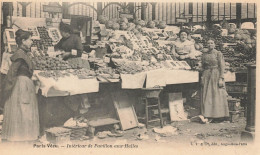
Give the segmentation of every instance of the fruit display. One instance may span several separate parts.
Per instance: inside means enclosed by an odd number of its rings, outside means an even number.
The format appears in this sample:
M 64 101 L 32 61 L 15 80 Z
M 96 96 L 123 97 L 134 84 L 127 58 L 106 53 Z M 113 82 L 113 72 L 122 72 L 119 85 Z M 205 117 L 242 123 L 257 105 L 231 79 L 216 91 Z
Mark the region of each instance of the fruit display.
M 230 36 L 222 36 L 223 43 L 236 43 L 236 39 L 234 37 Z
M 160 21 L 157 27 L 160 29 L 164 29 L 166 26 L 166 22 L 164 21 Z
M 32 61 L 34 65 L 36 70 L 63 70 L 70 69 L 72 68 L 70 64 L 66 61 L 64 61 L 58 58 L 54 58 L 46 56 L 36 56 L 38 57 L 33 57 Z
M 116 66 L 116 70 L 118 73 L 125 74 L 133 74 L 138 73 L 143 71 L 142 66 L 137 64 L 136 62 L 132 61 L 127 61 L 120 59 L 122 60 L 114 60 L 114 62 Z
M 143 71 L 148 71 L 162 68 L 165 66 L 161 63 L 157 62 L 151 62 L 153 63 L 149 63 L 149 65 L 145 66 L 147 65 L 143 65 L 142 67 Z
M 108 22 L 108 17 L 107 17 L 104 15 L 99 15 L 98 18 L 99 23 L 102 24 L 106 24 L 107 20 Z
M 230 47 L 226 47 L 221 51 L 226 61 L 228 60 L 226 59 L 233 58 L 234 58 L 235 54 L 235 52 L 234 48 Z
M 97 75 L 103 77 L 101 78 L 114 79 L 119 79 L 119 74 L 116 74 L 116 73 L 115 69 L 113 69 L 110 67 L 101 67 L 99 68 L 95 71 Z
M 70 74 L 69 73 L 58 70 L 53 71 L 49 70 L 45 71 L 42 71 L 38 73 L 38 75 L 46 78 L 53 78 L 54 80 L 58 80 L 60 78 L 67 77 L 65 76 L 70 76 Z
M 113 23 L 112 27 L 114 31 L 115 30 L 119 30 L 120 28 L 120 24 L 118 23 Z
M 96 74 L 94 70 L 92 70 L 85 68 L 81 68 L 83 69 L 72 70 L 68 72 L 71 73 L 71 74 L 76 76 L 80 79 L 91 79 L 96 77 Z
M 155 22 L 154 21 L 150 21 L 147 23 L 147 27 L 150 28 L 155 28 Z
M 243 42 L 238 42 L 236 47 L 234 49 L 235 53 L 236 51 L 235 56 L 236 60 L 229 63 L 231 63 L 230 65 L 233 71 L 237 71 L 241 70 L 246 69 L 246 64 L 251 63 L 256 64 L 256 47 L 252 47 L 252 48 L 248 46 L 248 45 Z
M 43 47 L 46 49 L 48 49 L 48 47 L 53 46 L 53 42 L 49 35 L 49 34 L 46 27 L 37 27 L 37 29 L 40 35 L 41 40 L 40 41 L 41 44 L 45 46 Z
M 69 64 L 71 67 L 71 68 L 75 69 L 88 68 L 89 68 L 89 64 L 88 61 L 80 58 L 72 58 L 68 60 Z

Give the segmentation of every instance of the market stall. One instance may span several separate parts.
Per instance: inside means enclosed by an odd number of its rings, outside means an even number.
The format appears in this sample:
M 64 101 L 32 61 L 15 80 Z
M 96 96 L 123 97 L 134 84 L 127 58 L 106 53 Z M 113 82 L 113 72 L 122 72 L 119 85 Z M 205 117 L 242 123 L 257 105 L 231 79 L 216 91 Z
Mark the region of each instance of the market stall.
M 53 126 L 62 125 L 70 118 L 75 114 L 63 103 L 71 97 L 83 95 L 87 96 L 91 105 L 90 112 L 86 116 L 92 126 L 99 126 L 119 123 L 124 130 L 139 126 L 134 106 L 138 101 L 134 99 L 140 97 L 139 90 L 145 88 L 158 88 L 163 89 L 163 87 L 190 84 L 198 84 L 200 77 L 200 55 L 193 56 L 197 63 L 195 67 L 190 66 L 186 61 L 173 55 L 172 51 L 180 28 L 176 26 L 167 26 L 165 22 L 137 20 L 133 23 L 129 22 L 127 18 L 122 18 L 109 20 L 104 16 L 100 15 L 88 31 L 92 30 L 92 35 L 91 42 L 80 57 L 65 61 L 60 57 L 61 51 L 54 51 L 54 45 L 62 38 L 57 25 L 62 21 L 70 24 L 70 20 L 40 18 L 42 19 L 13 18 L 13 29 L 7 31 L 7 46 L 9 51 L 4 54 L 2 63 L 1 72 L 4 74 L 10 65 L 9 59 L 16 46 L 12 35 L 17 28 L 22 28 L 32 32 L 33 36 L 33 43 L 30 55 L 35 66 L 34 79 L 37 86 L 37 91 L 39 98 L 42 129 Z M 233 31 L 234 27 L 230 26 L 228 30 L 229 35 L 222 33 L 226 31 L 214 26 L 212 30 L 194 30 L 189 38 L 194 44 L 196 51 L 203 52 L 206 47 L 206 39 L 212 37 L 216 38 L 217 50 L 221 51 L 225 57 L 226 63 L 225 82 L 236 82 L 236 76 L 235 71 L 244 67 L 244 63 L 251 61 L 255 58 L 255 41 L 250 35 L 254 33 L 244 30 Z M 177 92 L 167 92 L 169 108 L 173 108 L 173 104 L 178 104 L 183 105 L 183 96 L 187 97 L 189 95 L 182 95 L 183 89 L 178 89 Z M 127 113 L 130 118 L 126 118 L 122 113 Z M 173 112 L 171 110 L 172 120 L 175 120 Z M 23 20 L 28 20 L 29 22 L 24 24 Z M 82 32 L 79 33 L 85 43 L 85 41 L 82 36 Z M 178 107 L 183 110 L 183 106 Z M 180 101 L 176 101 L 175 97 Z

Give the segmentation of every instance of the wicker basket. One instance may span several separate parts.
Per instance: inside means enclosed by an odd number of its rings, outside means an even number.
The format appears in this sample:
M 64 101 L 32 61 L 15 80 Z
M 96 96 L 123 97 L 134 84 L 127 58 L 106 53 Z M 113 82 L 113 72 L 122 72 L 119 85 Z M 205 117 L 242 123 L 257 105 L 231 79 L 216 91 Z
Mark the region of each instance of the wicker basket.
M 239 111 L 240 107 L 241 109 L 240 104 L 240 100 L 238 99 L 228 99 L 228 104 L 230 112 L 231 111 Z
M 235 123 L 233 122 L 238 122 L 240 117 L 240 112 L 238 111 L 230 111 L 230 118 L 229 116 L 230 122 Z
M 70 133 L 71 135 L 70 129 L 68 129 L 60 127 L 53 127 L 55 128 L 51 128 L 45 131 L 46 133 L 46 139 L 50 142 L 54 144 L 62 144 L 67 142 L 70 141 Z
M 64 127 L 70 129 L 71 130 L 70 139 L 71 140 L 78 140 L 84 136 L 85 136 L 87 131 L 87 127 L 84 127 L 77 126 L 73 127 Z

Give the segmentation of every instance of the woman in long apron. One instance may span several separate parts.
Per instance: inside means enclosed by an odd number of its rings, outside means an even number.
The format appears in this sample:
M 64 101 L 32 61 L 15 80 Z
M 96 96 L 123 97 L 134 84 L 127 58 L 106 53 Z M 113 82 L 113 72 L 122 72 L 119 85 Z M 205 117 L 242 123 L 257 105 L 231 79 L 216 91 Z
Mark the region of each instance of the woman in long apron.
M 4 90 L 3 94 L 5 103 L 4 108 L 4 117 L 2 131 L 2 139 L 9 141 L 33 141 L 38 139 L 39 133 L 39 119 L 38 106 L 36 94 L 35 89 L 33 82 L 31 78 L 33 74 L 33 65 L 31 60 L 26 53 L 29 52 L 32 43 L 31 36 L 30 32 L 19 29 L 16 33 L 16 41 L 19 48 L 11 58 L 12 64 L 6 76 Z
M 225 87 L 224 76 L 225 62 L 223 56 L 221 52 L 216 50 L 215 47 L 215 43 L 214 39 L 209 39 L 207 43 L 208 45 L 208 52 L 204 53 L 202 57 L 202 66 L 203 70 L 202 77 L 202 88 L 203 86 L 202 93 L 203 93 L 202 97 L 202 101 L 201 112 L 204 117 L 208 118 L 208 120 L 212 120 L 218 118 L 224 118 L 229 116 L 229 112 L 227 98 L 227 93 Z

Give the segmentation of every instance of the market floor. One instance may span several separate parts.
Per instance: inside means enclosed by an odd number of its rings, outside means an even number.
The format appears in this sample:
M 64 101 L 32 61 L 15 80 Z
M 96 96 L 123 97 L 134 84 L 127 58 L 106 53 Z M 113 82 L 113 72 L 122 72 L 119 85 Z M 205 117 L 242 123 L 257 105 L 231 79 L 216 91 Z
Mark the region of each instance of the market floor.
M 180 122 L 174 122 L 165 126 L 169 129 L 174 129 L 174 132 L 170 132 L 165 134 L 161 133 L 155 132 L 154 128 L 148 128 L 148 131 L 145 127 L 141 128 L 135 128 L 124 131 L 121 137 L 110 137 L 108 136 L 101 139 L 96 135 L 94 139 L 88 140 L 74 140 L 61 147 L 69 147 L 74 148 L 86 146 L 91 144 L 91 147 L 100 148 L 120 147 L 129 148 L 135 148 L 158 147 L 195 146 L 206 145 L 210 146 L 235 145 L 248 145 L 242 142 L 240 138 L 242 130 L 243 132 L 246 125 L 246 121 L 245 117 L 240 117 L 238 121 L 233 123 L 228 122 L 218 123 L 201 124 L 197 122 L 182 121 Z M 25 143 L 31 145 L 32 147 L 34 143 Z M 2 124 L 0 121 L 0 129 L 2 128 Z M 40 147 L 41 142 L 37 142 Z M 161 129 L 158 125 L 157 129 Z

